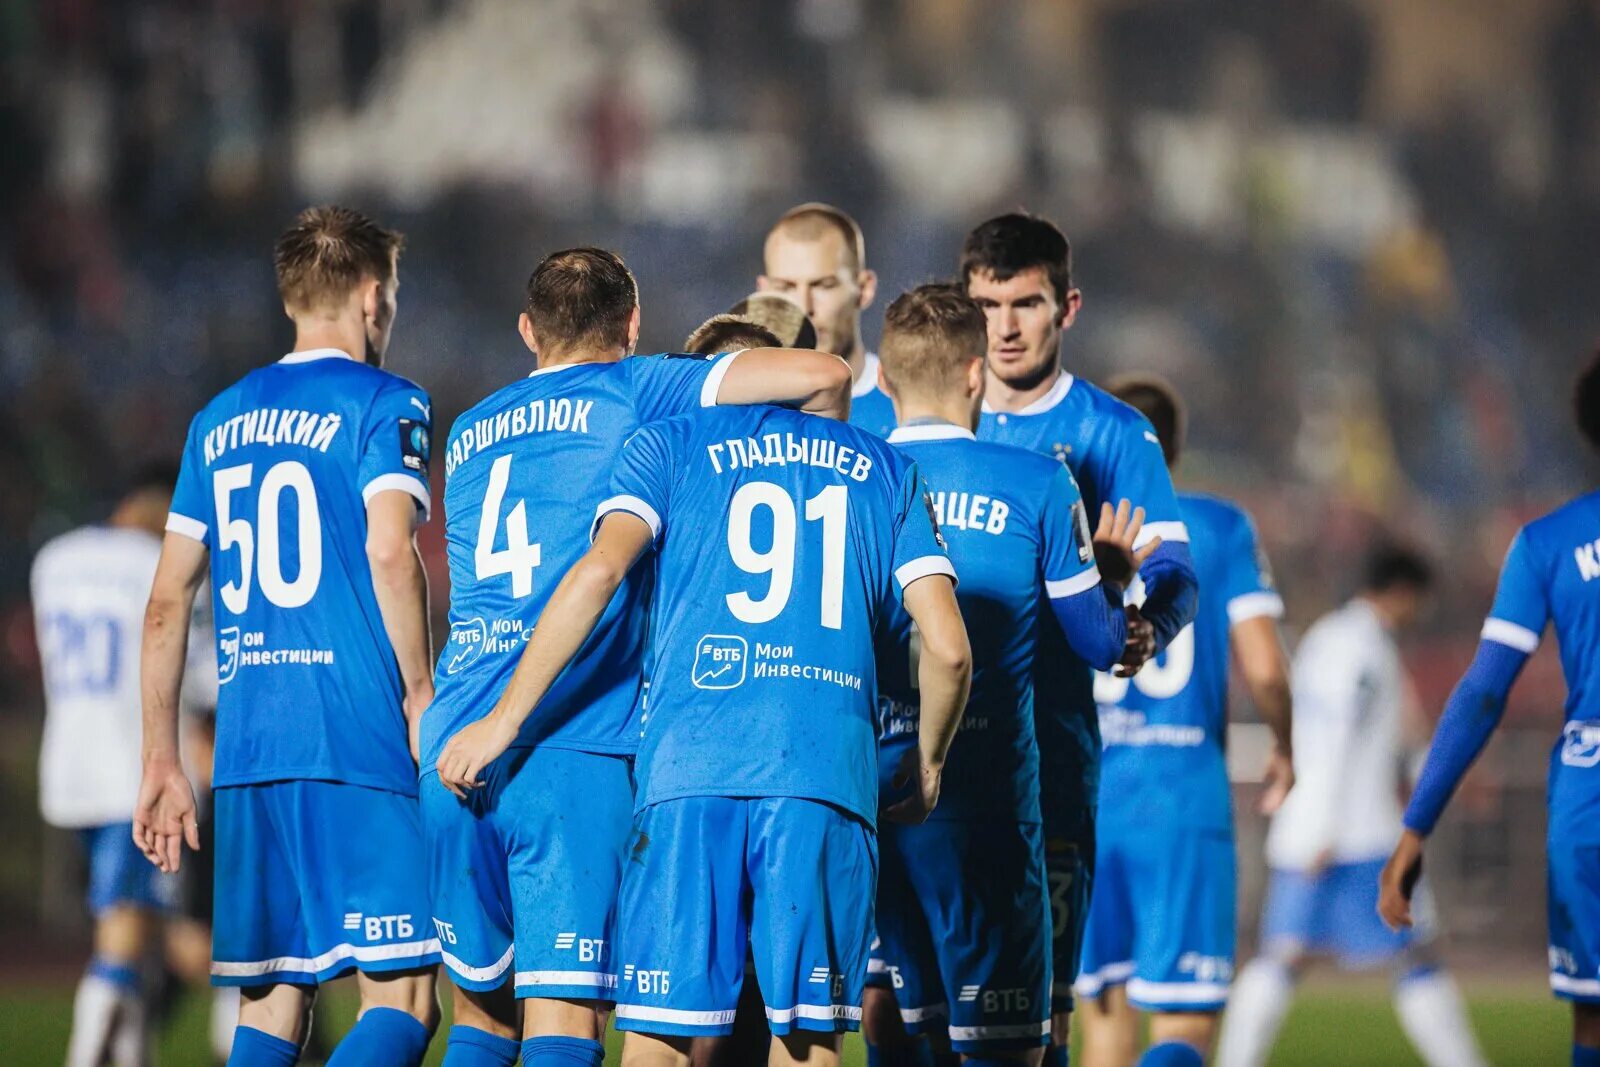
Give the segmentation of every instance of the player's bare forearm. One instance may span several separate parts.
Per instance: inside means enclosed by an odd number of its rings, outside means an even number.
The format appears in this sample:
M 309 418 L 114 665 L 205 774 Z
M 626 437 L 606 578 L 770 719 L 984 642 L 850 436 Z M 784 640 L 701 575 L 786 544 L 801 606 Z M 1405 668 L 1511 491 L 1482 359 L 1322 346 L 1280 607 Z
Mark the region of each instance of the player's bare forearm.
M 1268 614 L 1240 621 L 1231 627 L 1230 635 L 1235 657 L 1254 706 L 1273 734 L 1276 747 L 1286 754 L 1292 752 L 1292 692 L 1289 679 L 1289 660 L 1281 639 L 1276 619 Z
M 179 751 L 178 730 L 180 701 L 190 622 L 195 598 L 206 571 L 209 556 L 205 545 L 176 533 L 166 535 L 145 613 L 141 651 L 141 695 L 143 726 L 142 754 L 146 764 L 154 760 L 177 761 Z
M 919 689 L 921 699 L 919 741 L 922 762 L 925 767 L 942 767 L 960 724 L 970 688 L 972 666 L 970 645 L 951 580 L 943 575 L 931 575 L 913 582 L 904 592 L 904 603 L 920 634 Z
M 853 378 L 849 366 L 841 357 L 827 353 L 802 349 L 763 348 L 746 350 L 738 355 L 721 383 L 717 396 L 717 403 L 731 405 L 769 403 L 795 407 L 810 413 L 842 419 L 848 416 Z
M 385 629 L 396 658 L 404 688 L 407 719 L 414 723 L 432 699 L 433 653 L 428 613 L 429 593 L 426 573 L 415 540 L 416 502 L 409 494 L 394 489 L 376 494 L 368 504 L 368 530 L 366 549 L 375 592 Z

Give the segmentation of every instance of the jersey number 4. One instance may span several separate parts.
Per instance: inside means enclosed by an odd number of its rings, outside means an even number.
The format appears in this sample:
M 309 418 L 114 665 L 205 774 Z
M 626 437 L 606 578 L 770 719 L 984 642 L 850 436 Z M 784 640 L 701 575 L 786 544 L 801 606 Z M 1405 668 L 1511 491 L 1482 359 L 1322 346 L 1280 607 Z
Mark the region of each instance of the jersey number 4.
M 237 547 L 240 561 L 240 579 L 220 585 L 219 593 L 224 605 L 234 614 L 243 614 L 249 606 L 253 567 L 261 589 L 268 601 L 279 608 L 297 608 L 311 601 L 318 587 L 323 564 L 320 513 L 310 471 L 299 461 L 283 461 L 270 467 L 261 481 L 257 503 L 255 529 L 247 519 L 233 517 L 233 495 L 250 487 L 254 476 L 252 463 L 216 470 L 213 481 L 217 527 L 217 550 L 221 552 Z M 280 500 L 286 490 L 295 496 L 298 573 L 291 581 L 284 578 L 281 555 Z
M 729 610 L 742 622 L 756 624 L 770 622 L 782 613 L 792 594 L 799 531 L 796 504 L 785 489 L 772 482 L 752 481 L 738 488 L 731 502 L 726 539 L 732 560 L 745 573 L 770 575 L 767 591 L 758 599 L 743 590 L 724 596 Z M 822 567 L 820 623 L 826 629 L 841 630 L 848 502 L 848 487 L 832 484 L 804 503 L 807 523 L 820 520 L 822 527 Z M 758 508 L 771 512 L 772 540 L 766 551 L 756 549 L 752 542 L 752 525 Z
M 481 507 L 478 537 L 474 553 L 475 575 L 479 581 L 505 574 L 511 575 L 513 595 L 518 598 L 530 596 L 533 590 L 533 572 L 541 564 L 541 545 L 529 542 L 525 501 L 519 500 L 505 517 L 506 548 L 495 550 L 500 520 L 500 514 L 509 481 L 512 456 L 507 454 L 496 459 L 490 471 L 488 484 Z

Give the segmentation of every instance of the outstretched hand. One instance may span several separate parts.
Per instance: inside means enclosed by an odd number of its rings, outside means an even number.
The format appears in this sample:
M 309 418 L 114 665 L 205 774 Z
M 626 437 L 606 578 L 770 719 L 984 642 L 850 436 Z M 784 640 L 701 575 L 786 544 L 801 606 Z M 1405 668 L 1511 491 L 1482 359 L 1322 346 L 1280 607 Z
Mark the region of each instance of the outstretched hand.
M 1102 579 L 1125 588 L 1130 584 L 1142 565 L 1162 542 L 1160 536 L 1153 537 L 1148 544 L 1136 550 L 1134 546 L 1142 529 L 1146 513 L 1142 507 L 1134 508 L 1125 497 L 1114 510 L 1109 502 L 1102 503 L 1098 524 L 1092 538 L 1094 555 Z

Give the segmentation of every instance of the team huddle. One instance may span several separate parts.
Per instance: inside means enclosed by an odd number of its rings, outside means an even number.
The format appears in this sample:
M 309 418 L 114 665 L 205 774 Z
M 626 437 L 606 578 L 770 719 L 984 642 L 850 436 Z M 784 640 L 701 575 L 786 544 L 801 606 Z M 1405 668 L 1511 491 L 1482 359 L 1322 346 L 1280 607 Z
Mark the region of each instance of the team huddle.
M 1164 380 L 1131 375 L 1100 388 L 1061 368 L 1061 338 L 1081 309 L 1067 239 L 1048 221 L 1021 213 L 986 220 L 965 238 L 954 283 L 920 285 L 890 301 L 876 353 L 862 343 L 859 319 L 877 290 L 859 227 L 837 208 L 807 203 L 788 212 L 766 237 L 757 292 L 694 331 L 681 353 L 634 355 L 641 320 L 636 280 L 615 253 L 580 247 L 547 255 L 532 272 L 517 330 L 535 369 L 469 408 L 435 449 L 429 393 L 382 368 L 395 313 L 400 236 L 345 208 L 308 209 L 279 241 L 274 262 L 295 350 L 220 393 L 190 424 L 159 554 L 123 583 L 149 590 L 140 655 L 144 742 L 130 840 L 166 875 L 199 845 L 199 808 L 178 744 L 192 614 L 208 584 L 216 621 L 212 982 L 243 994 L 227 1062 L 248 1067 L 298 1062 L 318 985 L 356 971 L 363 1010 L 329 1064 L 420 1064 L 439 1022 L 438 965 L 453 985 L 446 1067 L 600 1065 L 612 1015 L 629 1065 L 837 1063 L 842 1032 L 863 1029 L 871 1064 L 1065 1064 L 1075 993 L 1092 1065 L 1199 1065 L 1214 1046 L 1235 970 L 1234 837 L 1225 749 L 1230 665 L 1273 734 L 1262 807 L 1277 811 L 1262 958 L 1247 967 L 1217 1055 L 1224 1064 L 1263 1064 L 1304 955 L 1398 962 L 1397 1010 L 1430 1065 L 1480 1063 L 1457 993 L 1417 933 L 1384 929 L 1408 925 L 1424 836 L 1485 741 L 1517 672 L 1553 617 L 1573 692 L 1553 796 L 1576 827 L 1593 795 L 1594 737 L 1600 495 L 1584 498 L 1518 537 L 1475 665 L 1448 710 L 1402 830 L 1393 769 L 1402 689 L 1392 635 L 1412 618 L 1432 576 L 1412 552 L 1380 549 L 1357 598 L 1311 631 L 1291 672 L 1277 624 L 1284 610 L 1249 516 L 1231 501 L 1173 490 L 1185 410 Z M 1552 853 L 1555 990 L 1579 1004 L 1578 1061 L 1588 1004 L 1600 1004 L 1600 907 L 1583 852 Z M 435 656 L 417 530 L 430 516 L 437 453 L 450 578 L 449 640 Z M 1580 385 L 1579 420 L 1600 439 L 1600 364 Z M 85 565 L 39 565 L 35 600 L 80 579 Z M 84 1064 L 114 1055 L 111 1022 L 84 1043 Z M 97 810 L 51 821 L 96 828 L 126 816 Z M 51 702 L 82 678 L 46 677 Z M 1365 796 L 1356 827 L 1344 797 Z

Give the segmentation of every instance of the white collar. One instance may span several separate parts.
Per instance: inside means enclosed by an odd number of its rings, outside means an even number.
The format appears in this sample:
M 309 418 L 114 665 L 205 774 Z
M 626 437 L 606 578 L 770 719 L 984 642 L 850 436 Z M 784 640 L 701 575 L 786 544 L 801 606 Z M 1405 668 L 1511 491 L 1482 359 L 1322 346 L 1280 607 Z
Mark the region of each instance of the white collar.
M 332 358 L 346 359 L 354 361 L 354 357 L 343 350 L 330 348 L 317 349 L 293 352 L 282 357 L 279 362 L 283 364 L 297 364 Z
M 991 407 L 987 401 L 984 402 L 983 411 L 990 414 L 1035 415 L 1049 411 L 1058 405 L 1065 399 L 1075 380 L 1072 374 L 1063 370 L 1049 391 L 1039 398 L 1018 411 L 1012 412 L 999 411 Z
M 891 432 L 886 441 L 892 444 L 915 442 L 959 439 L 968 440 L 976 440 L 975 434 L 966 428 L 950 423 L 937 422 L 898 427 Z
M 880 362 L 876 353 L 866 352 L 863 357 L 863 365 L 862 372 L 852 385 L 852 399 L 858 399 L 878 389 L 879 385 L 879 370 Z
M 593 365 L 593 362 L 581 362 L 575 363 L 555 364 L 537 368 L 527 376 L 530 378 L 583 366 Z

